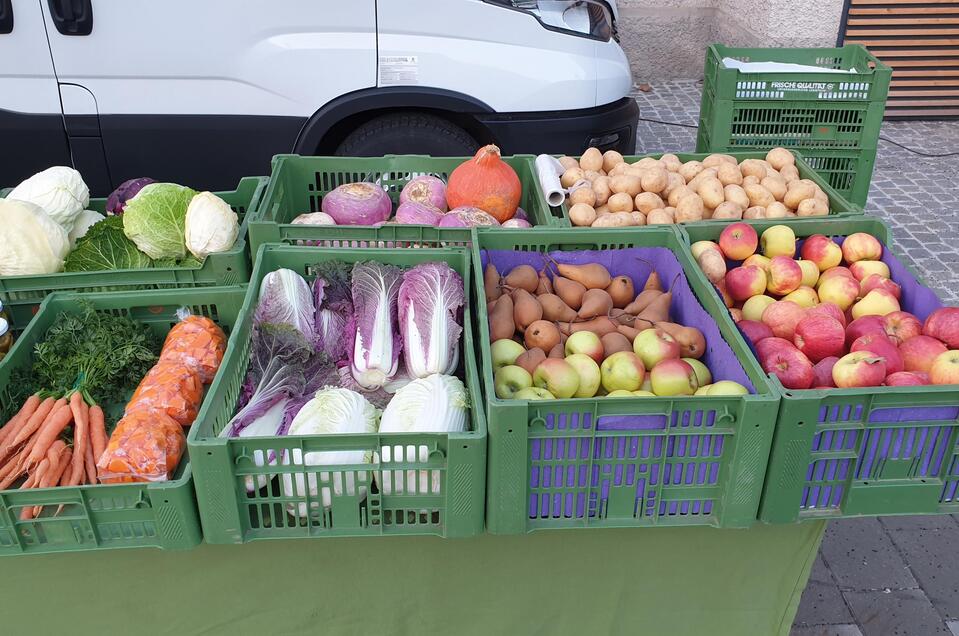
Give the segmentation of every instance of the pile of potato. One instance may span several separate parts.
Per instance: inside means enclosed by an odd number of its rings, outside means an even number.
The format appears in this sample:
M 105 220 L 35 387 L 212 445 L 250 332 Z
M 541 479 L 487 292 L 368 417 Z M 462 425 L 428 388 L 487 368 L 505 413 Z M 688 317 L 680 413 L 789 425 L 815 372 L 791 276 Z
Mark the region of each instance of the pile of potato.
M 830 209 L 828 195 L 810 179 L 800 179 L 793 154 L 783 148 L 770 149 L 765 159 L 747 159 L 740 162 L 730 155 L 713 154 L 700 161 L 681 162 L 675 154 L 665 154 L 659 159 L 648 157 L 629 165 L 617 151 L 600 152 L 597 148 L 588 148 L 579 160 L 566 156 L 559 159 L 565 170 L 560 182 L 568 191 L 567 206 L 573 226 L 616 227 L 680 223 L 708 220 L 771 219 L 828 215 Z

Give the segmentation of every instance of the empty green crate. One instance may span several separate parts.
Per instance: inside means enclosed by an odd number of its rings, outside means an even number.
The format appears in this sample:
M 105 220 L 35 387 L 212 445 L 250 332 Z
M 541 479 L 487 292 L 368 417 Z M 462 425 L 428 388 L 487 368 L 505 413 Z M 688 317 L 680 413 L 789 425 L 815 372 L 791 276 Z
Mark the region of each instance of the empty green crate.
M 501 271 L 519 264 L 541 265 L 543 252 L 562 259 L 567 251 L 588 251 L 614 275 L 644 276 L 649 270 L 641 259 L 654 260 L 665 287 L 676 281 L 672 312 L 677 322 L 699 326 L 708 339 L 705 359 L 718 379 L 734 379 L 754 388 L 750 395 L 718 396 L 609 398 L 603 397 L 534 401 L 496 398 L 485 303 L 478 303 L 477 321 L 490 432 L 487 489 L 487 529 L 494 534 L 513 534 L 555 528 L 685 526 L 747 527 L 755 522 L 778 405 L 778 396 L 751 355 L 747 345 L 688 253 L 674 227 L 662 226 L 636 230 L 478 230 L 472 257 L 476 294 L 482 293 L 484 268 L 490 261 Z M 645 279 L 633 281 L 641 287 Z
M 201 267 L 154 268 L 89 272 L 77 272 L 22 276 L 0 277 L 0 299 L 11 318 L 11 326 L 15 334 L 23 329 L 36 312 L 43 297 L 55 291 L 77 291 L 84 292 L 150 290 L 170 288 L 183 288 L 241 284 L 249 282 L 250 258 L 247 249 L 247 229 L 251 211 L 265 191 L 268 181 L 266 177 L 247 177 L 240 180 L 236 190 L 216 193 L 235 210 L 240 218 L 240 229 L 236 243 L 229 251 L 209 255 Z M 89 209 L 104 213 L 106 198 L 90 199 Z
M 208 543 L 243 543 L 255 540 L 312 537 L 405 535 L 473 536 L 482 532 L 486 461 L 486 424 L 475 358 L 469 306 L 465 306 L 460 365 L 471 399 L 470 430 L 460 433 L 297 435 L 236 438 L 217 437 L 235 414 L 238 395 L 248 369 L 253 314 L 258 300 L 260 283 L 265 274 L 280 268 L 290 268 L 313 282 L 313 264 L 337 259 L 350 263 L 370 260 L 405 267 L 436 260 L 447 263 L 463 277 L 469 299 L 469 254 L 462 248 L 401 250 L 325 248 L 263 245 L 258 252 L 252 280 L 239 324 L 230 340 L 222 368 L 188 438 L 204 535 Z M 380 463 L 312 465 L 274 463 L 258 467 L 255 458 L 293 456 L 294 449 L 301 454 L 349 449 L 380 453 L 381 448 L 392 448 L 392 460 L 374 459 Z M 430 483 L 406 488 L 406 492 L 380 492 L 379 474 L 400 470 L 430 472 Z M 306 491 L 284 494 L 283 476 L 298 476 L 301 484 L 315 479 L 324 501 Z M 288 506 L 301 506 L 310 513 L 298 516 L 288 513 Z M 256 480 L 264 485 L 249 493 L 247 486 Z M 410 476 L 408 485 L 418 481 Z
M 853 203 L 862 206 L 866 203 L 892 71 L 861 45 L 816 49 L 757 49 L 735 48 L 715 44 L 707 48 L 697 146 L 698 152 L 733 152 L 739 150 L 768 149 L 779 146 L 797 150 L 842 194 Z M 727 57 L 748 62 L 782 62 L 845 70 L 856 69 L 856 73 L 808 72 L 804 73 L 765 72 L 751 73 L 725 67 L 721 61 Z
M 878 515 L 952 513 L 959 511 L 959 385 L 919 386 L 816 390 L 784 390 L 776 377 L 769 378 L 783 393 L 760 513 L 761 520 L 777 523 L 799 520 Z M 890 266 L 893 278 L 902 286 L 902 309 L 916 314 L 921 319 L 942 303 L 890 247 L 890 233 L 879 219 L 865 217 L 830 220 L 803 219 L 789 222 L 799 239 L 816 234 L 842 238 L 858 231 L 872 234 L 885 245 L 883 260 Z M 720 228 L 683 228 L 690 242 L 718 239 Z M 760 233 L 776 223 L 768 221 L 755 225 Z
M 359 237 L 358 242 L 377 239 L 415 243 L 429 247 L 466 246 L 469 240 L 469 230 L 460 228 L 435 228 L 423 226 L 383 226 L 379 228 L 367 227 L 365 232 L 357 234 L 354 227 L 292 225 L 292 220 L 301 214 L 321 211 L 321 198 L 340 185 L 361 181 L 377 183 L 386 189 L 396 207 L 402 188 L 413 178 L 423 175 L 435 175 L 446 181 L 450 173 L 468 158 L 438 157 L 415 155 L 390 155 L 383 157 L 311 157 L 295 155 L 276 155 L 273 160 L 272 175 L 265 195 L 260 202 L 250 225 L 251 248 L 254 254 L 262 243 L 309 244 L 327 246 L 344 246 L 336 242 L 346 232 Z M 532 225 L 544 225 L 552 221 L 543 199 L 535 194 L 535 177 L 530 156 L 517 155 L 502 158 L 516 171 L 522 185 L 521 207 L 525 210 Z
M 840 192 L 830 184 L 828 177 L 815 168 L 803 154 L 795 152 L 796 165 L 801 178 L 813 180 L 826 193 L 830 200 L 830 216 L 862 215 L 862 209 L 846 200 Z M 560 206 L 550 207 L 546 201 L 545 193 L 538 179 L 536 179 L 537 196 L 544 202 L 557 224 L 566 227 L 572 227 L 568 214 L 568 207 L 564 201 Z M 740 162 L 747 159 L 765 159 L 767 153 L 758 151 L 738 151 L 729 153 Z M 684 163 L 690 161 L 701 161 L 707 157 L 709 153 L 673 153 Z M 730 220 L 703 220 L 686 225 L 701 225 L 723 226 L 729 224 Z M 646 157 L 659 159 L 667 152 L 647 155 L 631 156 L 624 157 L 627 162 L 634 163 Z
M 168 549 L 189 549 L 199 544 L 202 536 L 193 485 L 192 472 L 188 454 L 184 455 L 173 478 L 168 482 L 108 484 L 0 491 L 0 555 L 32 554 L 102 549 L 149 547 Z M 89 301 L 97 311 L 128 316 L 149 325 L 161 340 L 178 320 L 175 312 L 184 305 L 194 314 L 210 317 L 229 333 L 238 322 L 246 290 L 244 286 L 215 288 L 78 294 L 59 291 L 48 296 L 9 354 L 0 363 L 0 412 L 18 408 L 10 404 L 11 392 L 8 384 L 13 371 L 30 363 L 34 345 L 41 340 L 60 312 L 80 313 L 80 300 Z M 45 505 L 42 516 L 28 520 L 19 519 L 22 507 Z M 122 413 L 123 404 L 104 404 L 108 414 L 108 425 Z M 58 515 L 53 514 L 60 504 L 64 508 Z

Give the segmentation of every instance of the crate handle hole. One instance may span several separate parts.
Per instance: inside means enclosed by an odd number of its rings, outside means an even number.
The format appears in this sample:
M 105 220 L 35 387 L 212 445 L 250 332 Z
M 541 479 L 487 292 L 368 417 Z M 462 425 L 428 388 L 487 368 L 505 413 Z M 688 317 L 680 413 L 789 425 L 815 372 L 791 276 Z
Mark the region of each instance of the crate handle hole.
M 801 427 L 805 425 L 804 421 L 799 421 L 797 424 L 798 427 Z
M 508 429 L 507 431 L 508 433 L 512 433 L 513 431 L 513 429 Z

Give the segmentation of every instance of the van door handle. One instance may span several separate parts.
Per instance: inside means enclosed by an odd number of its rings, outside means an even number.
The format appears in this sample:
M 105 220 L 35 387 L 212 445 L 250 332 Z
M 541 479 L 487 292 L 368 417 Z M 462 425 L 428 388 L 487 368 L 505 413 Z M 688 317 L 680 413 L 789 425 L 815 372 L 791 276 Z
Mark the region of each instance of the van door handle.
M 13 29 L 14 19 L 13 13 L 12 0 L 0 0 L 0 34 L 7 34 L 11 33 Z
M 93 24 L 93 13 L 91 0 L 47 0 L 52 19 L 57 29 L 61 34 L 69 36 L 83 36 L 88 35 L 92 32 Z

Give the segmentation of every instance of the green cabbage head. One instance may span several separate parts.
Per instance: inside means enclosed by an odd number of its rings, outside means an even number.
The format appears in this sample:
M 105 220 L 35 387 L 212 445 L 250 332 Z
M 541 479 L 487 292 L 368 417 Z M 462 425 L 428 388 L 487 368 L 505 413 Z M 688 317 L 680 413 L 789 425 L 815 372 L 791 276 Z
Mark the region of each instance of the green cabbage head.
M 124 233 L 143 252 L 154 259 L 180 259 L 186 256 L 185 230 L 186 212 L 190 202 L 197 193 L 190 188 L 170 183 L 153 183 L 142 188 L 136 196 L 127 201 L 123 216 Z

